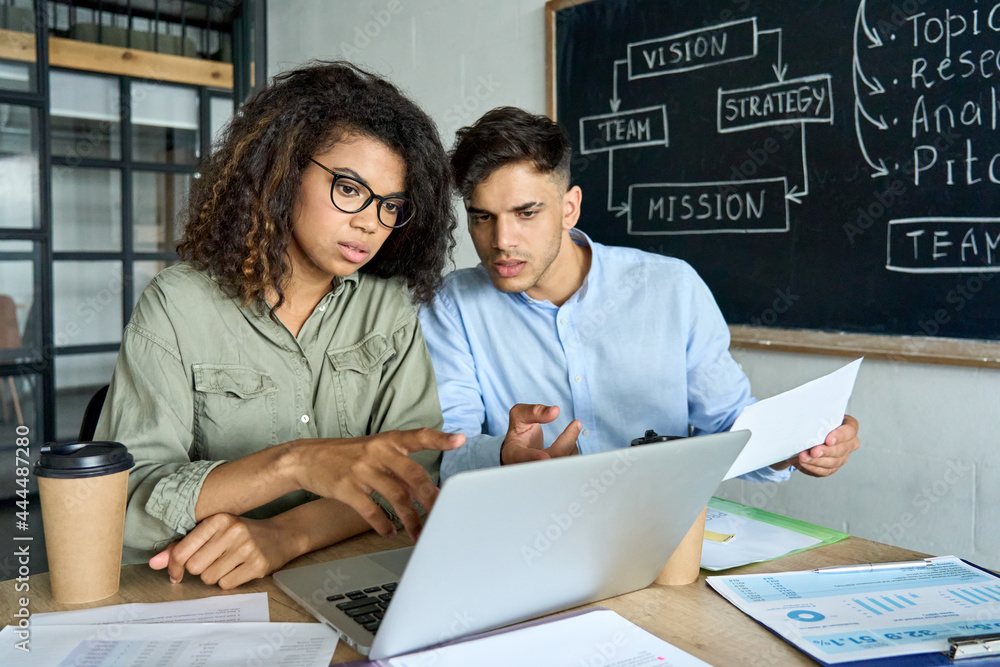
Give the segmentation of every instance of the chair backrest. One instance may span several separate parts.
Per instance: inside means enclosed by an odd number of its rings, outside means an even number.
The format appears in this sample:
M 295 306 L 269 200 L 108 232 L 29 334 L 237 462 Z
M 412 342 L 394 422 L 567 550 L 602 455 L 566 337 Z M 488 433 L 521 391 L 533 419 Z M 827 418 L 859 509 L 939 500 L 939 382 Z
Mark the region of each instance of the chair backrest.
M 88 442 L 92 441 L 109 387 L 109 385 L 104 385 L 94 394 L 85 409 L 79 433 L 79 441 L 84 442 Z
M 5 295 L 0 295 L 0 349 L 18 349 L 22 347 L 22 342 L 17 320 L 16 305 L 12 297 Z

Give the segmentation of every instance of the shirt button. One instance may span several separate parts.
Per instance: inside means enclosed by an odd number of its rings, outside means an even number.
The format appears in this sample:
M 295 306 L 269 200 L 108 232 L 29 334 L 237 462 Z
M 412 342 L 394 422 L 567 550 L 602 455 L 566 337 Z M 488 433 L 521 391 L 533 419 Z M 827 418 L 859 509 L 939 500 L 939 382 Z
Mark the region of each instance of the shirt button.
M 582 380 L 582 376 L 578 375 L 574 377 L 575 382 L 580 383 Z
M 324 305 L 320 305 L 317 309 L 321 312 L 325 312 L 326 308 L 326 306 Z
M 301 357 L 300 359 L 300 363 L 304 365 L 305 365 L 309 362 L 308 361 L 306 357 Z
M 567 318 L 563 318 L 560 320 L 561 324 L 566 325 L 568 322 Z
M 305 414 L 301 416 L 301 422 L 305 424 L 306 423 L 308 423 L 310 419 L 308 415 Z
M 585 429 L 582 431 L 582 435 L 584 436 L 588 436 L 590 435 L 590 431 L 589 429 Z

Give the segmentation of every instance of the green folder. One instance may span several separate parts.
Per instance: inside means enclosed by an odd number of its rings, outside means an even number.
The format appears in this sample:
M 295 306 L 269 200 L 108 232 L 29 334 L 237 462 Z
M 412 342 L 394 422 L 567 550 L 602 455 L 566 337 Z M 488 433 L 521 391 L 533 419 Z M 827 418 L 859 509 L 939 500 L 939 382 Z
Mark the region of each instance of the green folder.
M 793 550 L 778 556 L 752 561 L 755 562 L 765 562 L 769 560 L 773 560 L 821 546 L 835 543 L 849 537 L 847 533 L 823 527 L 793 518 L 787 517 L 719 498 L 713 497 L 708 504 L 709 509 L 721 510 L 734 515 L 748 519 L 765 523 L 799 533 L 820 541 L 819 543 L 805 548 Z

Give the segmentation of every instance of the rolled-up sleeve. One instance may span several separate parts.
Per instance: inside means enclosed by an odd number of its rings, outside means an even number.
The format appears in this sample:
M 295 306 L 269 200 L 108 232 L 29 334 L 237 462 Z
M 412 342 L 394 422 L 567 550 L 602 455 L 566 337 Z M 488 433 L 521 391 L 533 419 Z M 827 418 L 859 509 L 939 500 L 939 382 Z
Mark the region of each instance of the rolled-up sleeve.
M 155 295 L 144 294 L 131 323 L 125 329 L 121 348 L 110 387 L 94 439 L 116 441 L 126 445 L 135 460 L 135 466 L 130 473 L 124 542 L 126 555 L 157 550 L 191 530 L 196 524 L 194 509 L 203 483 L 210 470 L 224 461 L 191 460 L 193 414 L 191 380 L 174 345 L 141 325 L 165 316 L 157 307 Z

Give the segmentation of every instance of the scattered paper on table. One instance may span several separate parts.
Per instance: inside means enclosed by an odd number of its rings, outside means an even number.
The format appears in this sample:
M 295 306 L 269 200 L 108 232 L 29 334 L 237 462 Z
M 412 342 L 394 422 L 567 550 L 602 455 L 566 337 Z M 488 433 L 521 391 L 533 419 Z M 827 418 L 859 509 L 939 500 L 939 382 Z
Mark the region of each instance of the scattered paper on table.
M 842 423 L 862 359 L 858 359 L 834 372 L 790 390 L 746 407 L 732 427 L 733 431 L 745 429 L 751 431 L 751 437 L 724 479 L 730 479 L 790 458 L 807 449 L 823 443 L 828 433 Z
M 53 625 L 82 625 L 120 623 L 182 623 L 259 622 L 265 623 L 269 621 L 268 599 L 265 592 L 244 594 L 217 595 L 199 599 L 149 603 L 134 603 L 60 612 L 36 613 L 31 616 L 32 626 Z
M 278 667 L 328 667 L 339 639 L 331 629 L 320 623 L 181 623 L 170 624 L 116 623 L 109 625 L 43 625 L 31 628 L 29 653 L 19 649 L 14 626 L 7 626 L 0 633 L 0 664 L 22 667 L 70 667 L 76 665 L 91 667 L 126 667 L 155 665 L 159 667 L 228 667 L 235 665 Z
M 464 667 L 475 665 L 479 667 L 506 667 L 512 665 L 523 667 L 578 667 L 582 665 L 600 665 L 607 667 L 709 667 L 706 663 L 631 623 L 610 609 L 598 609 L 593 611 L 461 643 L 390 659 L 385 663 L 391 667 Z
M 844 573 L 817 573 L 812 571 L 708 577 L 707 583 L 739 609 L 819 661 L 828 664 L 948 651 L 948 637 L 966 636 L 1000 632 L 1000 578 L 951 556 L 930 559 L 932 564 L 923 567 Z

